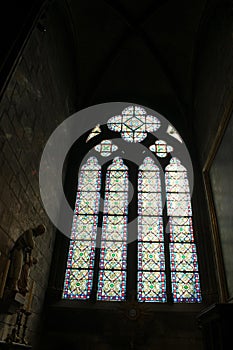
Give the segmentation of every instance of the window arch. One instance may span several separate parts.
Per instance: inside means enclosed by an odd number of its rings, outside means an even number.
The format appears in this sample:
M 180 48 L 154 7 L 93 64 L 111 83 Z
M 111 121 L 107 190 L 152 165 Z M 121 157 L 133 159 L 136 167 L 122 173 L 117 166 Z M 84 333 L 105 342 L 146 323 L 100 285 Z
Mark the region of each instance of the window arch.
M 86 142 L 92 139 L 93 145 L 84 159 L 79 175 L 76 199 L 63 293 L 64 299 L 95 299 L 101 301 L 122 301 L 127 299 L 128 289 L 136 289 L 138 302 L 185 302 L 192 303 L 201 301 L 201 297 L 197 256 L 192 223 L 191 192 L 187 169 L 176 155 L 176 145 L 184 146 L 182 139 L 174 128 L 168 123 L 166 138 L 161 139 L 157 133 L 162 123 L 158 116 L 148 114 L 144 108 L 137 106 L 129 106 L 123 110 L 121 114 L 110 118 L 105 126 L 98 125 L 88 135 Z M 127 148 L 130 143 L 135 145 L 141 143 L 144 147 L 133 166 L 127 156 Z M 130 271 L 130 259 L 137 257 L 137 272 Z M 136 245 L 131 246 L 132 229 L 136 241 Z M 133 201 L 130 197 L 130 185 L 133 189 Z M 94 132 L 98 127 L 98 133 Z M 129 224 L 133 221 L 134 225 Z

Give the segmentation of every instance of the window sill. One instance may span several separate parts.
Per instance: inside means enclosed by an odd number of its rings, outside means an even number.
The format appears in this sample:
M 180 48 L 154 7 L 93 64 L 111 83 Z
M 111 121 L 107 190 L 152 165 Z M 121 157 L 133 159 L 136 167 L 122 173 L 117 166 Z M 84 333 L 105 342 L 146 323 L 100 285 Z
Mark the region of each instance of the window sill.
M 111 302 L 105 301 L 99 301 L 93 302 L 89 300 L 85 301 L 63 299 L 55 303 L 48 305 L 48 309 L 52 311 L 56 309 L 65 310 L 76 310 L 80 309 L 97 310 L 106 310 L 117 311 L 125 305 L 129 305 L 133 302 L 127 301 L 109 301 Z M 179 303 L 171 304 L 165 303 L 147 302 L 141 303 L 136 303 L 139 307 L 146 308 L 153 312 L 176 312 L 199 313 L 207 306 L 203 303 Z

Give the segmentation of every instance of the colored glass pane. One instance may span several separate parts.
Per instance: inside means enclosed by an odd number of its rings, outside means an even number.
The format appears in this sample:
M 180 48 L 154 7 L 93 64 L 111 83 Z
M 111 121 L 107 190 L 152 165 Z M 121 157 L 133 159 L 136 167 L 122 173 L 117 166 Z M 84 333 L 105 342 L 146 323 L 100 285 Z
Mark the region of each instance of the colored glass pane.
M 98 295 L 97 296 L 98 300 L 116 301 L 120 301 L 125 299 L 126 293 L 126 271 L 124 270 L 119 270 L 121 271 L 116 270 L 112 271 L 106 270 L 100 270 L 99 277 Z
M 127 202 L 127 192 L 119 193 L 121 192 L 107 192 L 106 195 L 106 199 L 105 203 L 104 212 L 110 214 L 114 215 L 127 214 L 127 208 L 128 206 L 126 200 Z
M 190 303 L 201 302 L 201 295 L 199 279 L 199 273 L 197 272 L 172 272 L 171 276 L 172 284 L 172 289 L 174 302 L 179 302 L 177 303 L 183 302 Z
M 191 216 L 192 214 L 191 201 L 190 194 L 188 193 L 167 193 L 167 211 L 169 216 Z
M 191 199 L 188 178 L 186 169 L 177 158 L 172 158 L 170 163 L 166 168 L 166 173 L 165 177 L 167 197 L 167 213 L 169 217 L 169 222 L 170 242 L 169 246 L 170 252 L 170 265 L 172 273 L 171 283 L 174 302 L 201 302 L 201 297 L 196 249 L 193 234 Z
M 71 235 L 71 239 L 75 240 L 78 239 L 82 240 L 81 239 L 85 240 L 94 239 L 96 233 L 98 217 L 95 215 L 77 215 L 75 214 L 73 218 L 72 230 Z
M 144 270 L 149 270 L 153 271 L 158 270 L 164 270 L 165 268 L 164 250 L 163 243 L 147 242 L 143 241 L 138 243 L 138 263 L 141 269 Z
M 98 212 L 99 197 L 99 193 L 98 192 L 80 191 L 82 192 L 78 192 L 78 193 L 75 206 L 75 214 L 84 214 L 82 215 L 89 214 L 97 214 Z
M 112 216 L 104 215 L 103 220 L 103 228 L 102 239 L 109 241 L 126 241 L 127 237 L 127 217 L 125 216 Z
M 138 213 L 141 215 L 161 215 L 162 213 L 161 194 L 162 193 L 156 193 L 150 192 L 152 193 L 146 192 L 147 193 L 141 192 L 139 192 L 138 195 Z
M 145 109 L 141 107 L 137 106 L 129 106 L 123 110 L 121 115 L 115 116 L 109 119 L 107 124 L 109 129 L 117 132 L 121 132 L 121 136 L 125 141 L 130 142 L 140 142 L 144 140 L 147 136 L 147 132 L 152 132 L 157 130 L 160 126 L 160 121 L 154 116 L 148 115 Z
M 101 168 L 96 158 L 91 156 L 82 167 L 79 175 L 78 188 L 73 219 L 71 234 L 71 239 L 69 249 L 63 294 L 63 298 L 74 299 L 88 299 L 90 296 L 92 286 L 95 252 L 95 245 L 97 230 L 98 219 L 97 215 L 99 208 L 99 197 Z
M 98 300 L 124 300 L 126 291 L 126 271 L 127 249 L 127 219 L 128 197 L 128 169 L 124 164 L 122 158 L 116 157 L 111 165 L 108 167 L 106 177 L 106 184 L 104 204 L 104 210 L 102 234 L 99 270 L 98 292 L 97 296 Z
M 174 171 L 170 170 L 169 177 L 167 177 L 166 186 L 167 193 L 168 192 L 180 192 L 189 193 L 189 182 L 187 178 L 187 172 L 185 171 Z
M 178 158 L 174 157 L 170 160 L 170 164 L 166 166 L 166 172 L 178 171 L 179 172 L 187 172 L 186 168 L 182 165 L 180 160 Z
M 90 268 L 88 267 L 93 268 L 93 262 L 95 247 L 94 241 L 76 241 L 72 240 L 70 243 L 68 258 L 67 264 L 67 268 L 77 268 L 81 269 L 83 268 L 87 269 Z
M 163 271 L 155 271 L 151 272 L 151 271 L 148 272 L 139 270 L 138 273 L 138 301 L 141 302 L 166 302 L 166 293 L 165 276 L 165 272 Z
M 167 154 L 173 151 L 173 147 L 167 145 L 166 141 L 161 140 L 157 140 L 154 145 L 152 145 L 148 148 L 153 152 L 155 152 L 157 156 L 163 158 L 167 156 Z
M 183 243 L 171 243 L 170 245 L 171 265 L 171 270 L 174 271 L 178 270 L 179 271 L 193 271 L 193 270 L 197 271 L 198 267 L 197 264 L 197 260 L 196 249 L 195 244 Z
M 176 242 L 193 242 L 194 240 L 193 234 L 192 219 L 191 217 L 172 217 L 169 219 L 170 235 L 170 240 Z
M 99 152 L 101 156 L 106 157 L 110 156 L 112 153 L 118 149 L 118 146 L 114 145 L 111 140 L 103 140 L 99 145 L 95 146 L 95 150 Z
M 141 241 L 163 241 L 163 226 L 162 217 L 156 216 L 144 216 L 140 215 L 138 218 L 138 240 Z
M 150 157 L 147 157 L 139 168 L 138 179 L 138 300 L 143 301 L 166 302 L 165 269 L 165 261 L 163 235 L 162 210 L 161 184 L 160 177 L 160 172 L 158 167 Z
M 149 192 L 151 188 L 153 188 L 153 192 L 161 192 L 161 185 L 159 180 L 158 182 L 159 172 L 155 171 L 145 171 L 146 169 L 140 169 L 143 170 L 143 171 L 139 172 L 138 183 L 138 189 L 140 192 L 143 188 L 143 192 Z
M 73 299 L 81 299 L 85 300 L 85 299 L 89 298 L 91 291 L 92 286 L 93 270 L 82 270 L 72 269 L 68 269 L 66 270 L 63 296 L 64 298 Z
M 103 269 L 107 269 L 111 270 L 113 269 L 117 269 L 121 270 L 126 268 L 126 242 L 116 242 L 103 241 L 101 245 L 101 249 L 100 268 Z

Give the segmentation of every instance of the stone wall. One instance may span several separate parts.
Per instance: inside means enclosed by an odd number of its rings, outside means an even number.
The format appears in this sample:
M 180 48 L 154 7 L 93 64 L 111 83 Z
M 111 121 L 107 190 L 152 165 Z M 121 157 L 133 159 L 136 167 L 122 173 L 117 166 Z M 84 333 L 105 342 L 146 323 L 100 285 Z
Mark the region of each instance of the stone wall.
M 3 270 L 5 260 L 17 239 L 23 231 L 40 223 L 44 223 L 47 229 L 46 235 L 36 238 L 36 246 L 32 254 L 37 257 L 38 263 L 31 268 L 31 279 L 35 281 L 32 308 L 27 336 L 30 343 L 34 341 L 39 330 L 39 323 L 49 272 L 55 234 L 55 230 L 49 221 L 41 202 L 39 190 L 39 165 L 42 152 L 48 138 L 55 128 L 67 117 L 75 111 L 76 105 L 77 90 L 72 37 L 61 1 L 51 4 L 43 19 L 44 31 L 35 27 L 21 56 L 16 69 L 9 83 L 1 102 L 0 113 L 0 123 L 1 129 L 0 139 L 1 155 L 0 162 L 1 166 L 0 179 L 0 236 L 1 266 Z M 0 314 L 0 339 L 4 340 L 15 321 L 15 315 Z
M 216 142 L 226 120 L 230 116 L 233 100 L 233 14 L 232 3 L 225 1 L 221 1 L 203 25 L 200 38 L 199 55 L 196 83 L 195 106 L 195 116 L 193 121 L 197 142 L 197 148 L 202 170 L 213 155 L 212 148 Z M 227 137 L 221 147 L 221 149 L 224 145 L 224 151 L 220 154 L 221 158 L 217 155 L 210 169 L 210 175 L 214 204 L 217 215 L 219 237 L 224 259 L 224 265 L 226 277 L 228 281 L 228 297 L 233 297 L 232 269 L 232 204 L 231 206 L 233 192 L 232 181 L 233 165 L 232 150 L 232 128 L 229 123 L 225 132 Z M 221 277 L 219 280 L 219 290 L 223 288 L 224 273 L 220 272 Z M 220 253 L 216 258 L 216 263 L 222 264 Z M 217 239 L 213 239 L 215 246 L 218 247 Z M 225 290 L 223 293 L 222 301 L 226 299 Z M 212 218 L 213 213 L 208 216 Z
M 228 4 L 224 1 L 217 6 L 203 26 L 200 34 L 198 62 L 194 103 L 195 111 L 193 123 L 196 132 L 197 144 L 201 165 L 203 166 L 208 156 L 210 149 L 215 137 L 222 118 L 232 101 L 233 91 L 233 63 L 232 59 L 233 55 L 233 21 L 232 4 Z

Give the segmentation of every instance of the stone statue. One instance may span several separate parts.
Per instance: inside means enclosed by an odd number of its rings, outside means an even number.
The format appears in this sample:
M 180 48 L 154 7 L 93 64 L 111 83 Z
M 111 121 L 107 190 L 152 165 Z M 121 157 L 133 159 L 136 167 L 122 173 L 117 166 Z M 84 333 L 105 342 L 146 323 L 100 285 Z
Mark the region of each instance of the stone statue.
M 27 287 L 30 268 L 32 265 L 37 263 L 36 259 L 32 257 L 31 253 L 35 246 L 35 242 L 34 238 L 41 235 L 45 233 L 46 230 L 44 225 L 42 224 L 34 228 L 29 229 L 22 233 L 20 237 L 16 241 L 14 246 L 10 253 L 11 262 L 8 277 L 8 281 L 7 285 L 9 289 L 15 292 L 20 292 L 24 297 L 28 291 Z
M 31 267 L 32 266 L 37 263 L 37 259 L 33 257 L 32 258 L 31 251 L 26 251 L 25 254 L 24 261 L 21 272 L 18 282 L 18 287 L 19 293 L 25 296 L 28 291 L 29 291 L 27 287 L 28 287 L 28 282 L 30 269 Z

